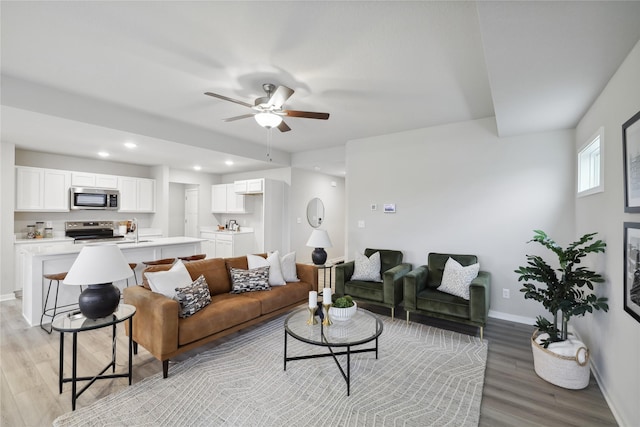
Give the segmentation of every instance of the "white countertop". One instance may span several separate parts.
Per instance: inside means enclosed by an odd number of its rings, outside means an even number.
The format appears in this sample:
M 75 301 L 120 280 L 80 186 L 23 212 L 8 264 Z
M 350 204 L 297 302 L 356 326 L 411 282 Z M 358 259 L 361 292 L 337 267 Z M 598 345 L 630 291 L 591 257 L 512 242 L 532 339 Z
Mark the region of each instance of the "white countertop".
M 116 244 L 121 250 L 125 251 L 131 249 L 144 248 L 151 247 L 176 245 L 203 241 L 204 239 L 189 237 L 169 237 L 167 238 L 142 239 L 137 243 L 129 240 L 116 243 L 106 242 L 90 243 L 91 245 L 110 244 Z M 21 250 L 34 256 L 43 256 L 67 254 L 78 253 L 86 244 L 62 243 L 56 243 L 47 245 L 45 240 L 54 240 L 52 239 L 34 239 L 41 241 L 39 245 L 27 245 Z

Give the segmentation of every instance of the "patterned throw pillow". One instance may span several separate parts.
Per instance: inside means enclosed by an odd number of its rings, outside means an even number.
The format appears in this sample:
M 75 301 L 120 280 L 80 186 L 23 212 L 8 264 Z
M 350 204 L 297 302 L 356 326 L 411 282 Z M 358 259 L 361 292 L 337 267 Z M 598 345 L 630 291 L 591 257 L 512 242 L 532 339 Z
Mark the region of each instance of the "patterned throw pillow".
M 355 260 L 354 272 L 350 280 L 371 281 L 382 282 L 380 271 L 381 267 L 380 252 L 375 252 L 368 258 L 362 254 L 356 253 Z
M 463 268 L 463 266 L 452 258 L 448 258 L 444 270 L 441 284 L 437 289 L 440 291 L 469 300 L 469 287 L 472 280 L 476 278 L 479 272 L 479 262 Z
M 174 298 L 180 305 L 179 317 L 184 318 L 189 317 L 196 313 L 211 303 L 211 297 L 208 285 L 203 275 L 200 275 L 191 285 L 180 288 L 175 288 L 175 294 Z
M 230 293 L 237 293 L 250 292 L 264 290 L 271 290 L 269 283 L 269 266 L 247 270 L 232 268 L 230 272 L 232 283 L 232 289 Z

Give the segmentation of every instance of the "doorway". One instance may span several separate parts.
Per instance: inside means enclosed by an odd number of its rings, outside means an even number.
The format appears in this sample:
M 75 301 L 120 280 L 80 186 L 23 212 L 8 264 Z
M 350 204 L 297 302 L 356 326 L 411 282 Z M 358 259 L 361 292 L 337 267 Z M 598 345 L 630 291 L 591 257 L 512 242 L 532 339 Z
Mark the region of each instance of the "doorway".
M 189 188 L 185 190 L 185 210 L 184 235 L 188 237 L 199 237 L 198 228 L 198 213 L 199 205 L 198 201 L 199 193 L 199 188 Z

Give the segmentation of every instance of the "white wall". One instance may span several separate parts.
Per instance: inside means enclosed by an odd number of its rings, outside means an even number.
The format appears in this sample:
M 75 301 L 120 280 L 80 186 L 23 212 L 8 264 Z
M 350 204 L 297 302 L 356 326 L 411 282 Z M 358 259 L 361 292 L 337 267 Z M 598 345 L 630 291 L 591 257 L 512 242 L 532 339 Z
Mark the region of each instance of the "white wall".
M 577 330 L 590 349 L 592 357 L 592 364 L 602 390 L 620 424 L 626 426 L 637 426 L 640 418 L 640 324 L 623 310 L 624 263 L 623 258 L 623 222 L 640 222 L 640 214 L 624 214 L 623 147 L 621 125 L 640 110 L 640 41 L 635 47 L 577 126 L 575 146 L 576 151 L 599 127 L 604 126 L 604 139 L 601 149 L 604 160 L 604 192 L 576 200 L 576 237 L 588 232 L 598 232 L 598 236 L 607 243 L 606 253 L 597 257 L 590 257 L 589 265 L 605 275 L 606 283 L 598 286 L 597 294 L 609 297 L 609 313 L 598 312 L 573 322 Z
M 17 287 L 15 286 L 14 263 L 14 226 L 13 217 L 15 201 L 15 174 L 14 170 L 15 154 L 15 145 L 2 142 L 0 145 L 0 193 L 2 196 L 0 199 L 0 300 L 13 298 L 13 290 Z
M 352 141 L 347 144 L 346 208 L 347 212 L 347 260 L 368 247 L 402 250 L 405 261 L 417 266 L 425 264 L 429 252 L 477 254 L 482 269 L 492 274 L 491 310 L 496 315 L 535 317 L 542 312 L 537 303 L 523 299 L 514 269 L 525 263 L 526 253 L 536 253 L 536 247 L 524 244 L 532 237 L 534 229 L 543 229 L 559 241 L 567 241 L 573 237 L 574 135 L 573 131 L 559 131 L 505 138 L 498 138 L 494 118 L 489 118 Z M 382 213 L 384 203 L 396 203 L 396 213 Z M 510 289 L 511 299 L 502 299 L 502 288 Z M 358 221 L 364 221 L 366 228 L 358 228 Z M 371 211 L 371 204 L 377 204 L 377 210 Z

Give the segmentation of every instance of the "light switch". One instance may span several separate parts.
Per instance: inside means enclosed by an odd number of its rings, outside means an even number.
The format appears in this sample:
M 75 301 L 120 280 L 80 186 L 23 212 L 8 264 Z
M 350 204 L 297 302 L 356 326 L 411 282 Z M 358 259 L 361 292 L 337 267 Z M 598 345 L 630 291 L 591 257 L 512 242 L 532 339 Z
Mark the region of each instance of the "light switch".
M 301 224 L 301 219 L 299 216 L 297 219 L 297 223 L 300 224 Z
M 365 228 L 365 221 L 363 220 L 359 220 L 358 223 L 358 228 Z

